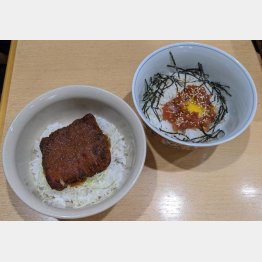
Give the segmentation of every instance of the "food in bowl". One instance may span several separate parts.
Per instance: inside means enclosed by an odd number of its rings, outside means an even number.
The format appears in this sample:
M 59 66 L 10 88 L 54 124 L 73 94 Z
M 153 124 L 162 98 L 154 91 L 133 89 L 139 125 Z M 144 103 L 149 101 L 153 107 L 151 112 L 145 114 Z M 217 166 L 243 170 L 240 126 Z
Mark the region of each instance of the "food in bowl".
M 180 149 L 190 149 L 205 147 L 216 146 L 230 141 L 236 138 L 246 130 L 253 120 L 257 109 L 257 95 L 255 83 L 246 68 L 235 58 L 231 55 L 215 47 L 201 43 L 181 42 L 161 47 L 151 53 L 141 61 L 134 75 L 132 85 L 132 96 L 135 107 L 138 113 L 150 132 L 148 134 L 154 134 L 154 139 L 158 140 L 165 145 Z M 147 117 L 143 109 L 144 104 L 143 97 L 146 92 L 145 78 L 150 86 L 150 78 L 153 80 L 154 75 L 161 74 L 171 76 L 175 71 L 174 64 L 169 52 L 172 52 L 175 56 L 175 61 L 177 69 L 190 69 L 195 68 L 201 70 L 201 64 L 205 75 L 209 75 L 208 80 L 211 82 L 218 82 L 226 91 L 219 90 L 225 99 L 225 103 L 221 100 L 223 106 L 218 114 L 221 114 L 222 121 L 216 126 L 216 130 L 220 129 L 223 131 L 211 135 L 212 137 L 208 136 L 199 129 L 188 129 L 186 132 L 181 130 L 175 132 L 176 126 L 172 122 L 165 120 L 167 127 L 163 126 L 163 131 L 159 130 L 160 122 L 154 112 L 150 112 L 154 122 Z M 161 97 L 163 105 L 175 98 L 170 86 L 165 92 L 164 97 Z M 203 108 L 195 105 L 195 103 L 189 103 L 185 105 L 191 109 L 201 113 Z M 200 138 L 192 141 L 196 136 Z M 212 104 L 216 107 L 211 97 Z M 172 67 L 167 67 L 168 63 Z M 163 98 L 168 98 L 164 101 L 163 102 Z M 189 77 L 187 74 L 187 82 Z M 171 92 L 170 96 L 166 96 Z M 204 139 L 201 138 L 201 133 Z
M 77 208 L 97 203 L 112 195 L 124 182 L 129 171 L 127 164 L 128 147 L 124 137 L 118 130 L 116 126 L 99 116 L 94 116 L 89 113 L 82 118 L 77 120 L 65 127 L 59 122 L 48 126 L 35 143 L 34 148 L 34 158 L 30 163 L 30 167 L 33 175 L 36 190 L 35 193 L 45 202 L 55 207 L 64 208 L 68 207 Z
M 3 148 L 3 168 L 8 183 L 20 199 L 33 209 L 45 215 L 66 219 L 87 217 L 102 212 L 118 203 L 134 186 L 143 168 L 146 154 L 146 140 L 143 127 L 138 117 L 127 103 L 115 95 L 105 90 L 90 86 L 72 85 L 53 89 L 43 94 L 32 101 L 21 110 L 12 123 L 5 137 Z M 42 154 L 39 146 L 42 138 L 47 137 L 53 132 L 61 128 L 68 126 L 77 119 L 80 119 L 88 113 L 93 114 L 100 129 L 110 140 L 111 161 L 106 170 L 86 179 L 87 180 L 76 187 L 68 186 L 61 191 L 51 189 L 45 178 L 42 165 Z
M 202 143 L 217 139 L 222 137 L 226 134 L 223 129 L 223 125 L 227 120 L 228 108 L 227 99 L 231 99 L 230 86 L 210 79 L 209 75 L 205 73 L 203 64 L 199 63 L 197 67 L 185 68 L 180 67 L 176 62 L 173 53 L 169 52 L 172 64 L 166 64 L 172 70 L 167 73 L 157 73 L 145 80 L 145 90 L 142 97 L 142 110 L 145 116 L 155 128 L 169 136 L 185 142 Z
M 87 177 L 91 177 L 105 170 L 111 162 L 110 144 L 109 139 L 102 131 L 98 125 L 95 118 L 92 114 L 87 114 L 82 118 L 76 120 L 68 126 L 59 129 L 53 132 L 47 137 L 41 138 L 40 147 L 42 155 L 42 162 L 44 173 L 48 183 L 52 189 L 58 190 L 60 191 L 66 188 L 68 185 L 73 186 L 77 183 L 78 184 L 86 180 Z

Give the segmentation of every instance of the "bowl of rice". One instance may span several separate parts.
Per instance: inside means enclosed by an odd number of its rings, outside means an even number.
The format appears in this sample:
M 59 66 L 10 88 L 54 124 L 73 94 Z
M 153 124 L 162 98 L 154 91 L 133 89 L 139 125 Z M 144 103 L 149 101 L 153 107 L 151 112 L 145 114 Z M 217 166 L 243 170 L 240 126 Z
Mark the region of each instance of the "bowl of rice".
M 97 214 L 113 206 L 123 198 L 135 184 L 143 168 L 146 154 L 146 141 L 143 127 L 139 119 L 127 103 L 115 95 L 105 90 L 89 86 L 74 85 L 57 88 L 38 97 L 23 108 L 12 123 L 6 135 L 3 146 L 3 165 L 6 178 L 9 184 L 18 197 L 34 210 L 49 216 L 65 219 L 81 218 Z M 41 139 L 47 137 L 53 132 L 67 126 L 75 120 L 80 118 L 89 113 L 93 114 L 100 129 L 110 140 L 111 162 L 105 170 L 87 179 L 81 184 L 74 186 L 68 186 L 63 190 L 55 190 L 50 187 L 44 174 L 42 163 L 42 153 L 39 146 Z
M 134 76 L 132 86 L 132 97 L 137 111 L 147 127 L 156 139 L 167 145 L 177 148 L 187 149 L 214 146 L 227 142 L 237 137 L 248 128 L 255 115 L 257 107 L 257 93 L 253 79 L 243 65 L 232 56 L 217 48 L 204 44 L 183 42 L 162 47 L 147 56 L 139 65 Z

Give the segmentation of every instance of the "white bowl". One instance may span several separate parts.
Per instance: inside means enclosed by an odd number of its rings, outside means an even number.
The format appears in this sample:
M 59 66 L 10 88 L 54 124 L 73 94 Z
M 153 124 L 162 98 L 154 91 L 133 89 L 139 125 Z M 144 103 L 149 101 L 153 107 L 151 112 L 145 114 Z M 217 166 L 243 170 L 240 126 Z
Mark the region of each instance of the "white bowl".
M 41 95 L 30 103 L 20 112 L 12 123 L 6 135 L 3 147 L 3 165 L 6 178 L 9 184 L 18 197 L 22 200 L 29 206 L 39 212 L 54 217 L 67 219 L 70 218 L 80 218 L 96 214 L 105 210 L 111 207 L 124 197 L 134 185 L 140 174 L 144 164 L 146 152 L 146 140 L 143 127 L 139 119 L 127 103 L 120 98 L 104 90 L 88 86 L 79 86 L 75 85 L 58 88 Z M 33 193 L 35 186 L 32 180 L 32 174 L 29 168 L 29 163 L 32 159 L 32 151 L 35 141 L 48 125 L 56 122 L 69 123 L 75 119 L 79 118 L 88 113 L 92 113 L 105 119 L 115 125 L 124 136 L 130 148 L 129 154 L 127 159 L 130 170 L 127 178 L 125 182 L 113 195 L 98 203 L 80 208 L 57 208 L 41 201 L 40 198 Z
M 225 52 L 217 48 L 208 45 L 196 43 L 179 43 L 162 47 L 147 56 L 138 67 L 133 78 L 132 89 L 133 100 L 136 108 L 139 114 L 147 126 L 153 131 L 161 137 L 161 141 L 166 144 L 177 145 L 181 145 L 185 147 L 198 147 L 215 146 L 229 141 L 240 135 L 250 124 L 254 118 L 257 106 L 257 95 L 255 85 L 250 75 L 243 65 L 233 57 Z M 169 51 L 172 52 L 179 67 L 185 68 L 196 67 L 198 62 L 202 64 L 205 72 L 209 75 L 209 79 L 213 81 L 222 83 L 230 86 L 230 93 L 233 95 L 227 100 L 229 111 L 228 118 L 224 126 L 225 136 L 205 143 L 199 143 L 185 142 L 169 136 L 154 127 L 145 116 L 141 108 L 142 102 L 142 98 L 145 88 L 145 80 L 157 73 L 166 73 L 171 71 L 165 66 L 171 63 Z

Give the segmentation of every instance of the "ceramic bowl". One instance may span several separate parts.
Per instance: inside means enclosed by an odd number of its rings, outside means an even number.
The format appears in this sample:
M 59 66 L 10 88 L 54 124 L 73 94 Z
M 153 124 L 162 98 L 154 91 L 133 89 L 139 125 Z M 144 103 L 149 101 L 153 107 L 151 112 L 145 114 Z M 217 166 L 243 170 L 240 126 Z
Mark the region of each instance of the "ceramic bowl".
M 17 116 L 12 123 L 5 137 L 3 148 L 3 165 L 6 178 L 10 186 L 20 199 L 33 209 L 45 215 L 66 219 L 86 217 L 99 213 L 111 207 L 123 198 L 134 185 L 138 178 L 144 165 L 146 153 L 146 141 L 143 127 L 138 117 L 125 101 L 111 93 L 101 89 L 89 86 L 80 86 L 76 85 L 58 88 L 48 92 L 38 97 L 27 105 Z M 32 173 L 28 165 L 32 159 L 32 150 L 35 142 L 47 126 L 58 121 L 65 124 L 71 123 L 75 119 L 83 117 L 86 113 L 92 113 L 95 115 L 102 117 L 116 126 L 119 132 L 123 134 L 129 146 L 127 161 L 129 168 L 127 178 L 122 186 L 112 195 L 101 202 L 79 208 L 60 208 L 49 205 L 44 202 L 34 192 L 36 188 Z
M 132 86 L 132 97 L 137 111 L 147 127 L 165 144 L 180 148 L 192 149 L 198 147 L 206 147 L 219 145 L 234 139 L 247 129 L 254 118 L 257 106 L 257 95 L 256 88 L 251 76 L 243 65 L 232 56 L 225 52 L 217 48 L 208 45 L 196 43 L 183 43 L 172 44 L 161 48 L 148 55 L 140 64 L 137 69 L 134 76 Z M 209 79 L 215 82 L 219 82 L 230 86 L 230 92 L 232 96 L 227 100 L 229 113 L 223 126 L 225 133 L 223 137 L 203 143 L 197 143 L 181 141 L 173 137 L 167 135 L 155 127 L 151 123 L 142 111 L 142 98 L 145 91 L 145 79 L 148 79 L 157 73 L 168 73 L 171 69 L 165 65 L 172 63 L 169 52 L 172 52 L 179 67 L 185 68 L 196 67 L 198 62 L 202 64 L 205 72 L 209 75 Z

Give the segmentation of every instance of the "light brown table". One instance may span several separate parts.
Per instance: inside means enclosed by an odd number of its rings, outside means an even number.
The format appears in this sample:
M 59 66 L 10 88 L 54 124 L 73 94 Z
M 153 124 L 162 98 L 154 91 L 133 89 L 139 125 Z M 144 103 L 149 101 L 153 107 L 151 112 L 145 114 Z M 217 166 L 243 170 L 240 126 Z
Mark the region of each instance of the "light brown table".
M 233 141 L 215 148 L 201 149 L 190 152 L 186 152 L 169 149 L 153 141 L 148 136 L 148 149 L 146 161 L 143 171 L 137 183 L 124 199 L 112 208 L 86 220 L 262 220 L 262 109 L 259 101 L 257 114 L 250 128 L 239 137 Z M 5 134 L 11 122 L 19 111 L 31 100 L 44 92 L 57 87 L 69 84 L 84 84 L 97 86 L 108 90 L 121 97 L 133 107 L 131 95 L 131 84 L 134 73 L 138 65 L 145 56 L 157 48 L 177 41 L 19 41 L 14 55 L 15 43 L 13 45 L 1 107 L 1 120 L 4 124 L 3 133 Z M 1 160 L 0 167 L 0 220 L 54 220 L 32 210 L 19 200 L 7 183 L 4 177 Z M 207 43 L 222 49 L 234 56 L 247 68 L 256 83 L 258 94 L 260 100 L 262 89 L 262 80 L 261 65 L 250 41 L 198 41 Z M 12 68 L 13 56 L 14 60 L 13 73 Z

